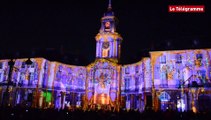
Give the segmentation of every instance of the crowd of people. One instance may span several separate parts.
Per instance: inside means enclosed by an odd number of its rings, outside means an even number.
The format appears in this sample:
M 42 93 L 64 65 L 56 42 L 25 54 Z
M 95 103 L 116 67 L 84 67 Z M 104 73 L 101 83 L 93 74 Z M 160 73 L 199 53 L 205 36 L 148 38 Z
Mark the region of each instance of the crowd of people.
M 196 113 L 191 112 L 193 111 L 180 112 L 168 110 L 166 111 L 159 111 L 155 112 L 151 110 L 145 110 L 144 112 L 140 112 L 135 110 L 128 110 L 130 111 L 124 110 L 116 111 L 94 110 L 84 110 L 80 109 L 72 110 L 65 109 L 61 110 L 55 109 L 44 109 L 30 108 L 26 108 L 15 106 L 17 107 L 0 107 L 0 120 L 209 120 L 211 117 L 211 111 L 202 112 Z

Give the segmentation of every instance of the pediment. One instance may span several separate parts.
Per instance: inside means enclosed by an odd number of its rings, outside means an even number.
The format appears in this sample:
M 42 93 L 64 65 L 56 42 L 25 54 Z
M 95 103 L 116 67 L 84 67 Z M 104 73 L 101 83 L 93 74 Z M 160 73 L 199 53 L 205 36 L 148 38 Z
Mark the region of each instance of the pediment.
M 110 68 L 110 67 L 114 68 L 119 66 L 121 66 L 113 62 L 106 59 L 96 59 L 95 61 L 87 66 L 87 68 L 94 68 L 92 67 L 99 68 Z

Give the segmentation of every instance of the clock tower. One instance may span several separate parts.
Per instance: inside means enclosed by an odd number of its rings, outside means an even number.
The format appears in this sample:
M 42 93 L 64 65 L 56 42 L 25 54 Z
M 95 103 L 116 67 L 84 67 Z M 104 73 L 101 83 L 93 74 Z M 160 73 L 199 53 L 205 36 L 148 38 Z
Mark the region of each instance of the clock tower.
M 118 62 L 120 58 L 120 54 L 122 38 L 116 31 L 117 19 L 114 15 L 114 13 L 112 10 L 111 4 L 111 0 L 109 0 L 109 4 L 107 9 L 107 13 L 106 11 L 101 19 L 101 27 L 98 34 L 96 36 L 96 58 L 99 59 L 103 58 L 118 63 Z

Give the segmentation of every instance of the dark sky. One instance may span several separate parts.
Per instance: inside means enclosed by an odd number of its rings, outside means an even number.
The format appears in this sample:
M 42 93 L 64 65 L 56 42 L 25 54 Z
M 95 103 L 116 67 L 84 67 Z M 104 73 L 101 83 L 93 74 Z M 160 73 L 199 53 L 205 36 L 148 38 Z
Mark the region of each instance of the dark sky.
M 49 59 L 74 64 L 75 57 L 79 57 L 79 64 L 86 65 L 95 60 L 95 36 L 98 32 L 100 28 L 100 19 L 107 10 L 108 0 L 70 0 L 60 2 L 52 1 L 49 3 L 40 2 L 34 3 L 30 3 L 18 2 L 1 4 L 0 11 L 0 58 L 31 57 L 36 57 L 40 56 Z M 119 22 L 117 29 L 123 38 L 122 46 L 121 63 L 126 64 L 139 61 L 142 57 L 147 56 L 148 51 L 155 50 L 185 49 L 198 48 L 211 48 L 211 23 L 211 19 L 210 6 L 207 0 L 165 0 L 155 3 L 151 0 L 112 0 L 112 7 Z M 205 13 L 168 13 L 168 5 L 174 5 L 172 4 L 181 5 L 188 4 L 205 5 Z M 169 47 L 167 44 L 169 41 Z

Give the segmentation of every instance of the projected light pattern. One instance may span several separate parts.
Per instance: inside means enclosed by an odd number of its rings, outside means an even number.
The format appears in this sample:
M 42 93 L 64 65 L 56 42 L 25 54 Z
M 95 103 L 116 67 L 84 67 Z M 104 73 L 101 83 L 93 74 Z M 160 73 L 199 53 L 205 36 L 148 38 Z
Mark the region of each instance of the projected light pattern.
M 11 81 L 15 84 L 19 86 L 31 87 L 36 88 L 36 87 L 38 84 L 41 86 L 41 79 L 39 84 L 39 82 L 40 77 L 39 79 L 41 73 L 39 72 L 41 71 L 40 68 L 42 68 L 41 64 L 44 59 L 37 58 L 35 59 L 31 59 L 33 63 L 30 65 L 26 65 L 25 61 L 28 59 L 17 59 L 13 61 L 15 62 L 12 72 L 12 77 Z M 9 68 L 9 66 L 5 67 L 4 65 L 5 70 Z M 7 64 L 4 62 L 2 62 L 3 65 Z
M 104 59 L 100 59 L 102 60 L 98 60 L 91 64 L 87 67 L 89 69 L 88 80 L 88 86 L 86 92 L 88 100 L 90 103 L 90 105 L 99 104 L 103 104 L 101 105 L 107 104 L 111 105 L 111 104 L 115 105 L 115 100 L 117 100 L 119 89 L 118 91 L 119 84 L 119 80 L 118 80 L 120 73 L 119 75 L 118 69 L 118 65 Z
M 187 110 L 193 108 L 197 109 L 202 109 L 197 103 L 197 97 L 201 97 L 200 94 L 209 96 L 208 89 L 211 83 L 210 79 L 211 73 L 210 57 L 211 51 L 210 49 L 201 49 L 199 50 L 187 50 L 150 52 L 152 58 L 144 58 L 140 61 L 136 63 L 122 66 L 105 59 L 99 59 L 87 66 L 79 66 L 69 65 L 40 58 L 31 58 L 32 64 L 28 65 L 24 62 L 28 59 L 15 59 L 11 80 L 15 86 L 13 87 L 9 87 L 10 92 L 16 93 L 16 97 L 11 96 L 10 104 L 22 104 L 26 101 L 32 100 L 26 104 L 29 104 L 40 107 L 49 107 L 53 105 L 57 108 L 64 108 L 65 105 L 70 106 L 74 106 L 88 108 L 97 105 L 107 105 L 111 107 L 116 107 L 121 102 L 122 107 L 128 109 L 138 109 L 142 112 L 146 105 L 146 96 L 150 95 L 148 93 L 155 94 L 153 104 L 158 109 L 166 110 L 167 108 Z M 8 60 L 0 60 L 0 85 L 1 83 L 0 92 L 3 94 L 6 90 L 5 86 L 8 82 L 9 69 Z M 166 99 L 163 102 L 162 92 L 168 95 L 170 99 Z M 191 104 L 192 108 L 188 108 L 187 104 Z M 154 85 L 156 91 L 152 91 Z M 188 95 L 193 97 L 188 99 Z M 0 102 L 4 102 L 2 98 Z M 37 104 L 34 99 L 37 99 Z M 117 101 L 120 99 L 121 95 L 121 101 Z M 158 104 L 160 101 L 160 108 Z
M 203 85 L 209 82 L 210 76 L 210 60 L 209 56 L 210 52 L 206 50 L 183 50 L 179 51 L 167 51 L 159 52 L 161 56 L 158 56 L 154 65 L 153 64 L 154 70 L 154 78 L 155 87 L 157 88 L 161 87 L 176 88 L 181 84 L 181 79 L 184 83 L 184 85 L 193 84 L 191 83 L 195 81 L 198 85 Z M 156 55 L 158 52 L 153 52 L 152 51 L 151 56 Z
M 123 93 L 126 91 L 135 92 L 139 93 L 143 92 L 143 89 L 150 89 L 151 87 L 151 66 L 150 59 L 148 58 L 143 58 L 142 61 L 141 61 L 137 63 L 128 65 L 124 65 L 122 68 L 122 78 L 123 80 L 121 84 L 121 89 Z M 143 83 L 146 82 L 145 84 Z
M 90 109 L 105 109 L 109 110 L 113 109 L 119 111 L 120 107 L 127 110 L 132 109 L 143 111 L 146 109 L 161 110 L 171 109 L 175 110 L 182 109 L 179 111 L 192 110 L 194 111 L 207 109 L 211 110 L 211 58 L 211 49 L 182 50 L 168 51 L 156 51 L 150 52 L 150 57 L 144 57 L 138 62 L 133 64 L 123 65 L 119 64 L 121 49 L 122 37 L 116 30 L 116 25 L 118 21 L 113 12 L 110 3 L 108 9 L 101 19 L 101 26 L 99 32 L 96 36 L 96 60 L 92 63 L 86 66 L 81 66 L 69 65 L 54 61 L 50 61 L 43 58 L 31 58 L 32 64 L 26 64 L 26 59 L 14 59 L 15 63 L 11 70 L 8 64 L 9 60 L 0 60 L 0 105 L 8 105 L 13 106 L 18 105 L 29 106 L 39 108 L 52 108 L 63 109 L 65 106 L 71 108 L 69 109 L 81 108 L 85 110 Z M 202 104 L 206 102 L 206 106 Z
M 170 96 L 172 98 L 165 102 L 161 102 L 161 106 L 166 106 L 164 107 L 160 108 L 164 110 L 169 107 L 177 105 L 177 108 L 172 107 L 175 109 L 179 109 L 181 111 L 189 110 L 193 108 L 197 109 L 201 108 L 198 103 L 198 96 L 202 97 L 200 100 L 204 97 L 200 96 L 200 94 L 202 94 L 206 96 L 210 99 L 209 88 L 211 84 L 210 77 L 210 66 L 211 68 L 210 62 L 211 64 L 210 54 L 211 50 L 209 49 L 197 49 L 195 50 L 186 50 L 164 51 L 158 51 L 150 52 L 151 57 L 151 61 L 152 67 L 154 71 L 152 71 L 152 78 L 154 78 L 154 85 L 156 94 L 155 98 L 159 98 L 159 97 L 162 92 L 162 90 L 165 90 Z M 156 108 L 157 110 L 159 106 L 155 99 L 153 104 L 154 104 Z M 191 104 L 189 109 L 187 104 Z M 192 97 L 188 99 L 188 96 L 192 96 Z M 173 103 L 176 105 L 170 104 L 168 103 Z M 205 87 L 207 92 L 206 94 L 205 90 Z M 175 103 L 175 100 L 177 100 L 177 103 Z M 179 92 L 176 90 L 180 90 Z M 151 94 L 155 95 L 155 93 Z
M 67 90 L 81 90 L 85 91 L 85 87 L 86 73 L 86 68 L 84 67 L 79 67 L 66 65 L 59 63 L 55 63 L 54 72 L 54 76 L 53 81 L 54 85 L 51 87 L 54 87 L 54 89 L 59 89 L 64 91 Z
M 9 60 L 0 60 L 0 83 L 7 83 L 8 76 L 9 72 L 9 68 L 8 63 Z

